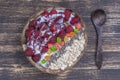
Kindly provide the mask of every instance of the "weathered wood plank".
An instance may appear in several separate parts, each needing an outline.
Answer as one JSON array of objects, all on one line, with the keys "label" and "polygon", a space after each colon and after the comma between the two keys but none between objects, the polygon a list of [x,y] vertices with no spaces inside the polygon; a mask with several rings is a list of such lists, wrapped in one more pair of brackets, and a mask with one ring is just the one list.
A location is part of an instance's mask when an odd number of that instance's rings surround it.
[{"label": "weathered wood plank", "polygon": [[[6,0],[0,0],[0,60],[0,80],[34,80],[32,79],[39,80],[89,80],[119,80],[120,76],[120,70],[119,72],[120,66],[120,59],[119,61],[120,53],[120,46],[119,48],[120,42],[120,26],[120,13],[120,1],[118,0],[67,0],[18,0],[14,1]],[[52,7],[54,6],[59,7],[57,6],[69,8],[79,13],[83,19],[86,25],[88,34],[88,45],[86,49],[85,53],[79,62],[70,70],[58,76],[43,73],[31,65],[25,57],[25,56],[20,43],[20,36],[23,28],[29,17],[34,14],[34,13],[46,8]],[[95,42],[96,36],[94,28],[90,20],[90,13],[97,8],[101,8],[105,10],[107,14],[107,21],[104,28],[102,38],[103,36],[103,52],[104,58],[102,70],[96,70],[96,67],[94,63]]]},{"label": "weathered wood plank", "polygon": [[[1,58],[0,62],[1,64],[0,69],[8,69],[15,68],[15,65],[20,67],[20,66],[24,68],[36,68],[32,66],[25,57],[24,53],[23,51],[19,52],[21,51],[17,51],[13,53],[8,52],[2,53],[0,53],[0,60]],[[120,62],[119,59],[120,55],[119,52],[114,52],[114,55],[113,52],[103,52],[103,57],[104,55],[103,60],[104,60],[103,63],[102,69],[120,69],[120,64],[119,66]],[[96,69],[96,67],[94,61],[94,53],[92,52],[93,53],[86,52],[81,59],[72,69],[78,70],[81,69],[86,69],[84,70],[89,69],[87,70],[92,69]],[[7,59],[4,59],[5,58]]]}]

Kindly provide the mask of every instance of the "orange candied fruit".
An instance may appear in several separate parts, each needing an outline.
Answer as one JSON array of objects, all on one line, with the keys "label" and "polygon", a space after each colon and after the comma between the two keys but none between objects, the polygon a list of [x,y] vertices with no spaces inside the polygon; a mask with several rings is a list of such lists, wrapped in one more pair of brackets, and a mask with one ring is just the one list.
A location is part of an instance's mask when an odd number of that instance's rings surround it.
[{"label": "orange candied fruit", "polygon": [[70,36],[73,37],[75,36],[75,32],[70,32]]},{"label": "orange candied fruit", "polygon": [[48,44],[48,48],[51,48],[52,46],[52,44]]},{"label": "orange candied fruit", "polygon": [[46,61],[47,60],[50,60],[51,56],[49,55],[45,56]]},{"label": "orange candied fruit", "polygon": [[64,46],[65,42],[63,41],[62,40],[61,45]]},{"label": "orange candied fruit", "polygon": [[70,34],[68,33],[65,35],[68,37],[70,37]]},{"label": "orange candied fruit", "polygon": [[61,46],[57,43],[55,43],[55,45],[58,51],[59,49],[60,51]]},{"label": "orange candied fruit", "polygon": [[79,23],[78,24],[77,22],[76,27],[79,31],[82,27],[83,26]]}]

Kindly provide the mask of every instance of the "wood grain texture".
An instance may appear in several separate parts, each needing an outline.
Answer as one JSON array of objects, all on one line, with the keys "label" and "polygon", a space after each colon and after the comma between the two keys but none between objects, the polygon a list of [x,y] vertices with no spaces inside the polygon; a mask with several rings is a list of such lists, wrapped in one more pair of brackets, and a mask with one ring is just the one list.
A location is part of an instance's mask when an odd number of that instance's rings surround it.
[{"label": "wood grain texture", "polygon": [[[120,30],[120,0],[12,0],[0,0],[0,80],[120,80]],[[23,28],[25,25],[30,16],[31,16],[35,13],[38,12],[43,9],[51,7],[55,7],[53,6],[69,8],[78,13],[79,13],[84,21],[87,27],[88,37],[88,44],[85,53],[81,59],[72,69],[67,71],[62,74],[58,75],[52,75],[43,73],[31,65],[29,61],[25,58],[24,52],[23,52],[20,39],[21,39],[21,35]],[[105,25],[104,24],[103,36],[102,34],[103,40],[103,66],[101,70],[97,70],[94,61],[95,46],[96,38],[96,34],[93,26],[90,20],[90,16],[92,11],[99,8],[104,9],[107,14],[107,21]]]}]

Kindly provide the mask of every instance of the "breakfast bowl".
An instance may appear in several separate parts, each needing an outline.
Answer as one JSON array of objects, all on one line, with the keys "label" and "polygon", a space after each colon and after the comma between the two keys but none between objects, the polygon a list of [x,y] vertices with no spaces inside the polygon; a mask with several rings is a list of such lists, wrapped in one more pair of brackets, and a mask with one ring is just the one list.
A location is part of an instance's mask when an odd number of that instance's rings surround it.
[{"label": "breakfast bowl", "polygon": [[32,64],[41,71],[46,73],[55,74],[61,73],[69,69],[77,63],[80,59],[84,53],[86,45],[87,45],[87,37],[86,28],[84,23],[80,16],[76,13],[69,9],[58,7],[56,8],[49,8],[41,11],[35,14],[29,19],[24,28],[22,34],[22,46],[25,53],[25,55],[30,62]]}]

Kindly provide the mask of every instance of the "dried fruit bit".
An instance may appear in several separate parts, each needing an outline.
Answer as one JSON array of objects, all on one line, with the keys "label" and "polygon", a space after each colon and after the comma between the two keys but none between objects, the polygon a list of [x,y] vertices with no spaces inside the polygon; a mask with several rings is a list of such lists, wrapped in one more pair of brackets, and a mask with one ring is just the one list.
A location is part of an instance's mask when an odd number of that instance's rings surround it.
[{"label": "dried fruit bit", "polygon": [[48,11],[46,10],[40,14],[43,16],[48,17],[49,15]]},{"label": "dried fruit bit", "polygon": [[73,31],[73,29],[71,25],[70,24],[68,27],[67,26],[65,30],[67,34],[68,33],[69,33]]},{"label": "dried fruit bit", "polygon": [[38,54],[33,56],[32,55],[32,60],[35,62],[39,61],[41,57],[40,54]]},{"label": "dried fruit bit", "polygon": [[64,46],[65,42],[63,41],[62,40],[61,45]]},{"label": "dried fruit bit", "polygon": [[55,48],[57,47],[53,45],[51,48],[52,52],[54,52],[58,49]]},{"label": "dried fruit bit", "polygon": [[44,53],[48,51],[48,48],[45,46],[43,46],[41,52]]},{"label": "dried fruit bit", "polygon": [[47,54],[51,54],[52,53],[51,49],[48,49]]},{"label": "dried fruit bit", "polygon": [[48,43],[48,48],[51,48],[52,46],[52,44]]},{"label": "dried fruit bit", "polygon": [[75,36],[75,33],[74,32],[70,32],[70,36],[73,37]]},{"label": "dried fruit bit", "polygon": [[28,56],[33,56],[34,55],[34,51],[30,48],[27,48],[25,52],[25,55]]},{"label": "dried fruit bit", "polygon": [[57,14],[57,12],[54,8],[50,11],[50,15],[55,14]]},{"label": "dried fruit bit", "polygon": [[59,43],[60,45],[61,41],[62,41],[60,37],[57,37],[57,43]]},{"label": "dried fruit bit", "polygon": [[80,20],[80,18],[76,16],[73,18],[71,18],[73,19],[69,22],[73,25],[79,22]]},{"label": "dried fruit bit", "polygon": [[80,23],[79,22],[77,25],[76,23],[76,27],[79,31],[82,27]]},{"label": "dried fruit bit", "polygon": [[68,37],[70,37],[70,34],[68,33],[65,35]]},{"label": "dried fruit bit", "polygon": [[45,56],[46,61],[47,60],[50,60],[51,56],[49,55]]},{"label": "dried fruit bit", "polygon": [[57,43],[55,43],[55,45],[58,51],[59,49],[60,51],[61,46]]},{"label": "dried fruit bit", "polygon": [[68,20],[70,16],[72,11],[68,9],[67,8],[64,12],[65,17],[64,20],[67,21],[68,21]]},{"label": "dried fruit bit", "polygon": [[37,24],[37,20],[33,20],[29,22],[29,27],[32,28],[30,27],[35,28],[36,28]]},{"label": "dried fruit bit", "polygon": [[46,62],[46,60],[44,59],[40,61],[42,62],[40,63],[45,64]]},{"label": "dried fruit bit", "polygon": [[64,42],[67,42],[68,41],[68,37],[66,35],[64,38]]},{"label": "dried fruit bit", "polygon": [[78,33],[79,30],[78,29],[74,29],[74,32],[77,33]]}]

